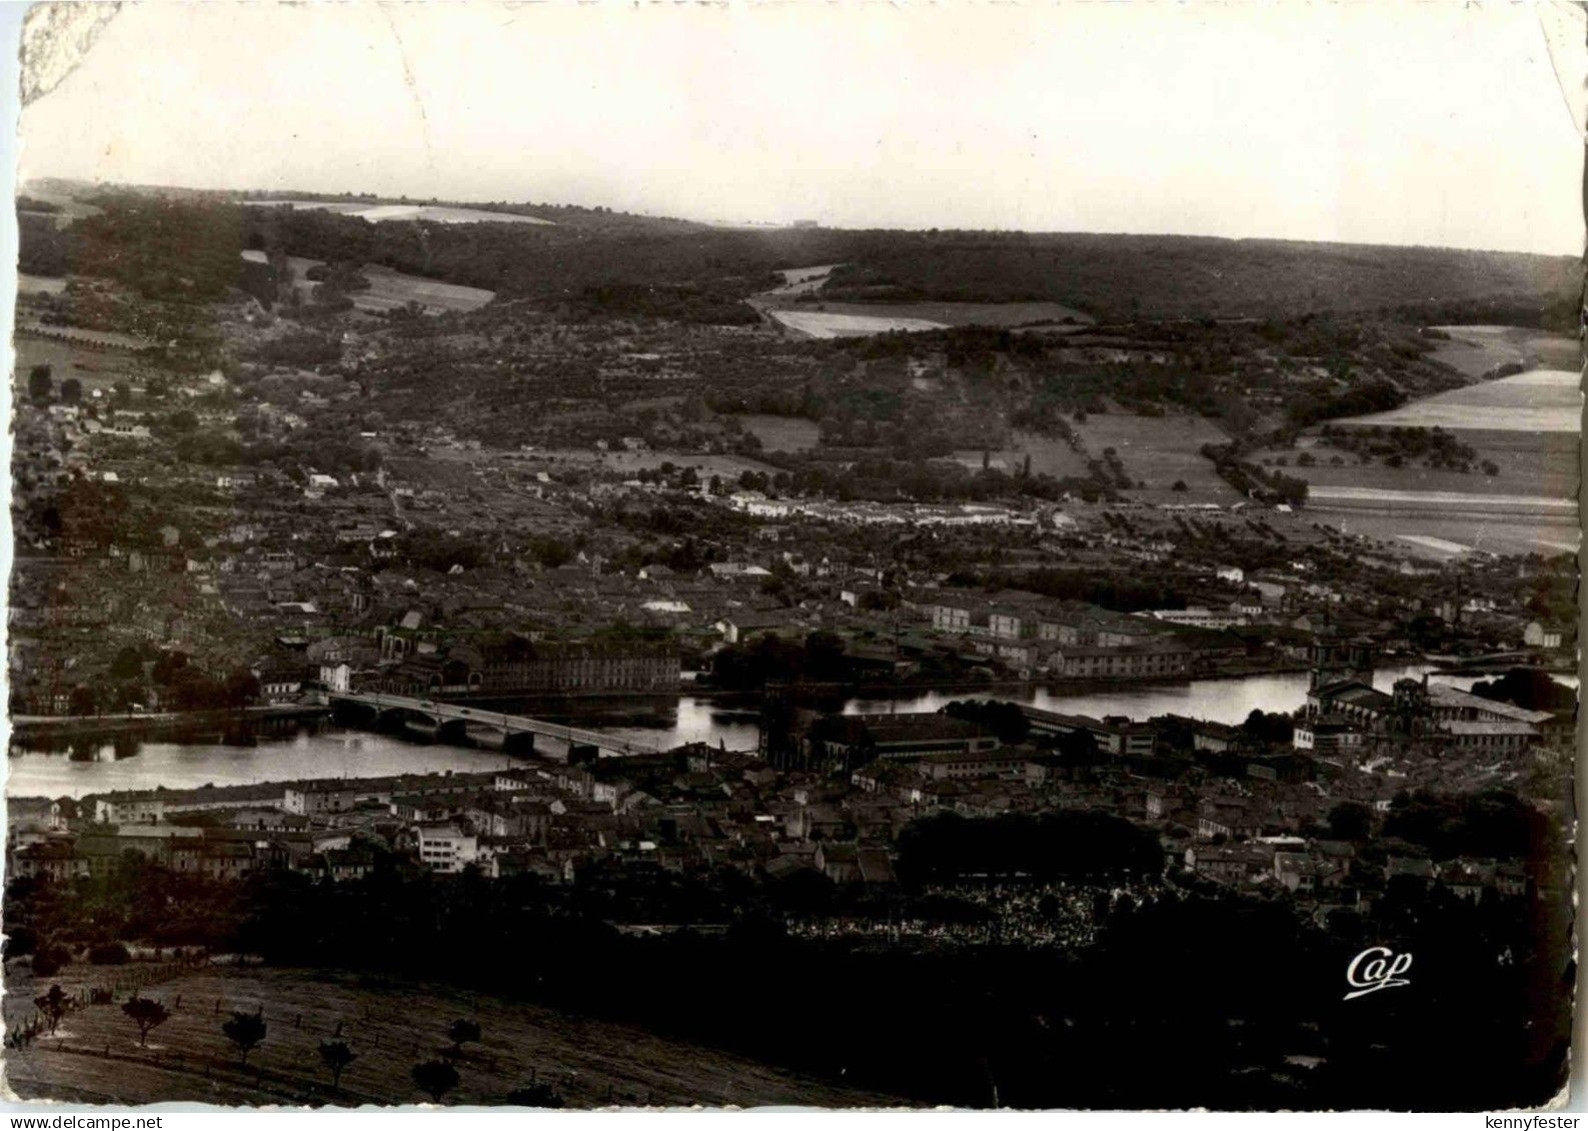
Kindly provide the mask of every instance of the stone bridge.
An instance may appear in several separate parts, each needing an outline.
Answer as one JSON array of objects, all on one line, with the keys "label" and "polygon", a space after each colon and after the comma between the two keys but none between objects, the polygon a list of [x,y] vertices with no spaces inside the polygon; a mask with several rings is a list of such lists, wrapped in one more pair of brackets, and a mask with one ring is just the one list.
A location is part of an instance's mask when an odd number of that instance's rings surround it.
[{"label": "stone bridge", "polygon": [[333,708],[365,708],[377,723],[418,723],[434,727],[436,736],[443,741],[462,739],[472,731],[500,735],[505,753],[534,754],[536,737],[555,739],[567,745],[571,761],[605,751],[622,756],[657,753],[658,746],[621,739],[603,732],[553,723],[533,718],[435,700],[366,692],[328,692],[327,697]]}]

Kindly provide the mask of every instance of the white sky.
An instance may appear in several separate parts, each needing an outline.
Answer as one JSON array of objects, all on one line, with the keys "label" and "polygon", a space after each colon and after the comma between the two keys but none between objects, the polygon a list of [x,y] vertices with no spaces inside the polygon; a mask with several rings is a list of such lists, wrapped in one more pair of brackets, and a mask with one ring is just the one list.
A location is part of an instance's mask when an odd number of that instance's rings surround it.
[{"label": "white sky", "polygon": [[[1535,9],[1527,5],[1250,4],[1166,3],[891,6],[859,3],[645,7],[463,4],[127,4],[77,71],[22,114],[22,173],[202,187],[304,189],[581,204],[731,222],[818,219],[829,225],[1167,232],[1483,247],[1575,254],[1583,249],[1581,142],[1568,102],[1583,97],[1580,71],[1562,89]],[[1569,32],[1558,58],[1575,68],[1583,34]]]}]

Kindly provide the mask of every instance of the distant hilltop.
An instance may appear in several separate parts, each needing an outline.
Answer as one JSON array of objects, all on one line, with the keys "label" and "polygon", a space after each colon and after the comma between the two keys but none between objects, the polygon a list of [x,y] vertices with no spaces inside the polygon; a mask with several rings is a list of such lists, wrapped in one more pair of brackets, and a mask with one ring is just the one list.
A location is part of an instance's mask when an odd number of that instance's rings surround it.
[{"label": "distant hilltop", "polygon": [[280,200],[272,199],[252,199],[240,201],[246,206],[265,207],[290,207],[294,209],[323,210],[362,218],[373,222],[422,220],[443,223],[507,222],[552,225],[554,221],[514,211],[427,204],[329,201],[309,199]]}]

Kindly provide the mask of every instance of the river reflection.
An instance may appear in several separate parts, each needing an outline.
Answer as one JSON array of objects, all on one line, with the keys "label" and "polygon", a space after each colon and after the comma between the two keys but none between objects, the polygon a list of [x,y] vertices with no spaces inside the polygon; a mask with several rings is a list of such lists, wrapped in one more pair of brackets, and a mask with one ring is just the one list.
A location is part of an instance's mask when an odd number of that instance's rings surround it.
[{"label": "river reflection", "polygon": [[[118,789],[250,784],[262,781],[317,777],[363,777],[389,774],[488,770],[516,764],[497,751],[415,742],[390,736],[314,724],[285,737],[262,737],[253,745],[226,744],[215,737],[196,742],[142,741],[128,737],[41,749],[12,749],[6,791],[13,796],[73,796]],[[1045,688],[1003,688],[952,692],[930,691],[891,699],[853,698],[841,703],[844,713],[935,711],[954,698],[995,698],[1069,713],[1146,717],[1171,713],[1229,723],[1241,723],[1253,709],[1288,712],[1304,704],[1309,675],[1299,672],[1161,685],[1056,692]],[[759,740],[758,710],[753,698],[718,699],[686,694],[675,701],[619,701],[543,716],[581,724],[665,749],[689,742],[704,742],[734,750],[755,750]],[[1426,666],[1380,668],[1374,681],[1383,690],[1404,676],[1421,677]],[[1434,675],[1432,680],[1466,690],[1477,678]],[[1575,686],[1575,677],[1556,677]]]}]

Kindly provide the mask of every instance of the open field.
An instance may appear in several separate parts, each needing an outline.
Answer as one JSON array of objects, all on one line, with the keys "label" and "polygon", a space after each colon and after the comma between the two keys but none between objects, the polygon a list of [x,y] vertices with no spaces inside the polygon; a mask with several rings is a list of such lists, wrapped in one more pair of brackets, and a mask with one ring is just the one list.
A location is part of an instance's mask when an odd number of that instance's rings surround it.
[{"label": "open field", "polygon": [[410,302],[417,302],[431,310],[456,311],[472,311],[489,303],[494,297],[494,291],[445,283],[405,274],[383,267],[367,265],[361,270],[371,283],[370,290],[352,294],[355,307],[362,310],[381,311],[403,306]]},{"label": "open field", "polygon": [[745,414],[737,417],[740,424],[759,439],[765,452],[800,452],[809,450],[817,445],[820,433],[819,426],[814,422],[801,418],[754,414]]},{"label": "open field", "polygon": [[258,200],[242,202],[247,205],[266,207],[290,206],[295,209],[322,210],[361,218],[371,222],[394,221],[425,221],[454,224],[461,223],[520,223],[551,226],[554,222],[531,216],[449,206],[303,200]]},{"label": "open field", "polygon": [[63,292],[68,281],[64,278],[55,278],[31,275],[19,272],[17,276],[17,290],[19,295],[39,294],[58,294]]},{"label": "open field", "polygon": [[[1292,546],[1316,543],[1324,537],[1313,527],[1317,525],[1372,540],[1372,550],[1388,557],[1411,557],[1440,561],[1451,559],[1455,547],[1499,554],[1555,554],[1573,551],[1579,539],[1575,511],[1519,515],[1500,507],[1488,513],[1469,513],[1453,508],[1422,508],[1408,504],[1376,506],[1316,500],[1289,514],[1262,508],[1238,512],[1194,512],[1180,516],[1198,525],[1243,530],[1252,522],[1262,522],[1280,532]],[[1169,530],[1177,517],[1162,512],[1133,511],[1132,519],[1147,530]]]},{"label": "open field", "polygon": [[826,313],[888,319],[921,320],[948,326],[969,326],[1011,327],[1055,323],[1090,324],[1094,320],[1079,310],[1049,302],[974,303],[964,302],[930,301],[904,303],[824,302],[818,303],[779,304],[770,312],[778,317],[801,312]]},{"label": "open field", "polygon": [[1576,500],[1534,495],[1483,494],[1439,491],[1383,489],[1351,485],[1347,486],[1311,486],[1311,498],[1321,502],[1341,505],[1355,503],[1368,506],[1405,505],[1426,509],[1452,508],[1467,513],[1496,511],[1502,513],[1529,512],[1549,513],[1576,509]]},{"label": "open field", "polygon": [[76,345],[19,335],[14,341],[16,356],[15,378],[18,388],[25,389],[28,372],[36,365],[49,365],[56,385],[68,378],[77,378],[86,393],[97,389],[108,395],[117,381],[127,380],[130,384],[143,382],[145,370],[130,354],[113,350],[90,350]]},{"label": "open field", "polygon": [[836,264],[800,268],[782,269],[777,273],[783,276],[785,283],[767,294],[772,295],[796,295],[815,291],[821,287]]},{"label": "open field", "polygon": [[[1227,442],[1228,436],[1211,421],[1203,417],[1170,415],[1155,417],[1118,413],[1090,414],[1085,422],[1071,425],[1082,437],[1091,457],[1101,459],[1105,449],[1113,447],[1131,479],[1148,485],[1138,496],[1153,501],[1236,502],[1240,496],[1218,476],[1211,462],[1199,452],[1203,444]],[[1172,484],[1179,479],[1187,483],[1188,492],[1171,492]]]},{"label": "open field", "polygon": [[[472,311],[484,306],[495,297],[492,291],[441,282],[407,274],[373,264],[367,264],[360,270],[370,283],[370,289],[349,295],[356,309],[371,312],[384,312],[416,302],[430,311]],[[307,277],[308,270],[322,265],[322,261],[303,257],[288,257],[288,263],[293,275],[293,286],[300,299],[306,301],[319,284]],[[265,262],[264,252],[245,250],[242,257],[255,262]]]},{"label": "open field", "polygon": [[1357,425],[1441,427],[1452,430],[1511,430],[1523,432],[1580,432],[1582,405],[1577,371],[1539,369],[1492,381],[1485,382],[1418,399],[1391,411],[1341,419],[1337,425]]},{"label": "open field", "polygon": [[584,449],[539,449],[523,457],[529,461],[544,461],[552,464],[599,465],[610,471],[630,473],[661,467],[664,462],[680,468],[693,468],[703,480],[715,474],[735,483],[745,470],[775,475],[778,469],[769,464],[737,455],[716,455],[659,450],[602,452]]},{"label": "open field", "polygon": [[[1397,470],[1377,461],[1368,465],[1357,465],[1357,455],[1323,444],[1317,436],[1300,436],[1294,450],[1266,450],[1254,454],[1254,458],[1286,458],[1288,466],[1280,470],[1304,477],[1315,492],[1321,488],[1360,488],[1398,492],[1440,492],[1490,496],[1522,496],[1570,499],[1577,495],[1580,473],[1577,435],[1571,433],[1462,429],[1458,438],[1476,450],[1478,463],[1489,459],[1501,469],[1497,476],[1424,468],[1412,460]],[[1302,452],[1311,452],[1317,463],[1311,467],[1296,467],[1296,457]],[[1344,461],[1340,467],[1329,463],[1336,455]]]},{"label": "open field", "polygon": [[[182,1100],[223,1104],[333,1102],[340,1105],[430,1102],[409,1079],[413,1064],[434,1058],[449,1046],[444,1032],[454,1018],[478,1020],[483,1039],[466,1047],[457,1064],[460,1085],[444,1099],[453,1104],[501,1105],[509,1092],[535,1081],[552,1086],[572,1108],[611,1104],[710,1105],[796,1104],[850,1106],[888,1104],[887,1098],[844,1089],[621,1023],[593,1020],[492,996],[349,973],[294,969],[187,969],[143,992],[175,1009],[169,1021],[151,1032],[147,1049],[139,1049],[136,1030],[120,1009],[130,991],[118,992],[115,1004],[86,1007],[65,1017],[56,1036],[6,1053],[6,1081],[21,1098],[131,1104]],[[231,1009],[253,1011],[262,1005],[268,1031],[243,1068],[220,1028]],[[47,983],[17,966],[6,977],[5,1011],[8,1025],[26,1019]],[[357,1057],[347,1069],[334,1097],[317,1049],[339,1026]],[[142,963],[119,968],[71,966],[52,979],[70,993],[133,975]]]},{"label": "open field", "polygon": [[767,312],[771,318],[801,336],[824,339],[869,335],[893,331],[926,331],[946,328],[946,323],[928,321],[917,318],[855,313],[833,313],[805,310],[775,309]]},{"label": "open field", "polygon": [[[1057,478],[1087,475],[1086,462],[1065,441],[1022,430],[1015,430],[1009,447],[989,450],[986,454],[989,467],[1012,474],[1019,472],[1029,454],[1032,474],[1048,474]],[[982,449],[962,449],[954,452],[951,458],[973,472],[981,470],[984,453]]]},{"label": "open field", "polygon": [[1441,326],[1433,328],[1450,335],[1450,340],[1439,343],[1431,356],[1435,360],[1453,367],[1469,377],[1478,378],[1505,363],[1519,363],[1528,368],[1554,368],[1574,370],[1581,365],[1580,347],[1572,336],[1518,327],[1492,326]]},{"label": "open field", "polygon": [[1301,513],[1350,535],[1358,535],[1382,541],[1386,552],[1409,552],[1414,556],[1446,561],[1452,554],[1428,545],[1429,538],[1494,554],[1554,554],[1571,551],[1580,541],[1576,512],[1568,510],[1553,514],[1521,515],[1500,510],[1490,513],[1467,513],[1452,509],[1422,509],[1410,504],[1374,507],[1319,500],[1310,501]]},{"label": "open field", "polygon": [[99,214],[102,210],[98,207],[78,200],[70,186],[57,182],[29,181],[19,188],[19,195],[56,207],[59,211],[39,213],[50,216],[57,227],[63,227],[79,219]]},{"label": "open field", "polygon": [[[1382,539],[1403,552],[1442,560],[1468,550],[1498,553],[1554,553],[1578,545],[1576,498],[1581,484],[1577,432],[1461,428],[1456,437],[1476,450],[1479,461],[1491,460],[1501,468],[1499,476],[1427,469],[1416,465],[1395,469],[1379,463],[1357,466],[1353,455],[1317,443],[1317,437],[1302,436],[1297,447],[1311,447],[1319,463],[1311,468],[1295,468],[1295,452],[1261,454],[1288,456],[1289,472],[1306,478],[1310,488],[1307,512],[1346,531]],[[1493,382],[1458,392],[1490,392],[1503,382]],[[1337,454],[1346,462],[1337,468],[1327,461]]]},{"label": "open field", "polygon": [[980,302],[940,301],[879,302],[859,301],[798,301],[800,296],[816,296],[839,264],[782,270],[784,285],[752,298],[752,305],[785,326],[813,337],[853,336],[894,330],[920,330],[969,325],[1004,327],[1062,324],[1075,325],[1090,324],[1095,320],[1078,309],[1050,301]]}]

